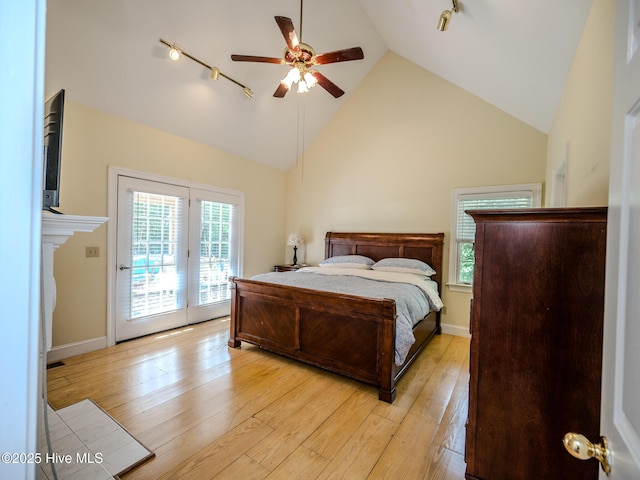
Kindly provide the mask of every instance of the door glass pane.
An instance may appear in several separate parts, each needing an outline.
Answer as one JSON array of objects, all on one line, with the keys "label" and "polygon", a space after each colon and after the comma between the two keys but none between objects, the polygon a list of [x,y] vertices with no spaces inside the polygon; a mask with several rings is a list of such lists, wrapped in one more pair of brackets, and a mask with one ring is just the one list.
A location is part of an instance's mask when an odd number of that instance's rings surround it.
[{"label": "door glass pane", "polygon": [[232,270],[232,241],[234,217],[234,205],[209,201],[201,201],[200,258],[199,285],[198,305],[203,305],[230,300],[230,291],[228,278],[235,273]]},{"label": "door glass pane", "polygon": [[134,191],[132,202],[132,225],[131,238],[132,264],[131,268],[130,319],[172,311],[181,308],[179,297],[180,281],[176,262],[178,249],[180,245],[180,222],[183,200],[178,197]]}]

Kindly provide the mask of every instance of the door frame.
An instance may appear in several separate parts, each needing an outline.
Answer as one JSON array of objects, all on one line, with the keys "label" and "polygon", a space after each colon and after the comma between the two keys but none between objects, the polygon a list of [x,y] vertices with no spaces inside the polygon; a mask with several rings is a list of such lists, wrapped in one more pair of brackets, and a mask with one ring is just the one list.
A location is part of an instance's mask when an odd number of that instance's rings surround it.
[{"label": "door frame", "polygon": [[108,218],[115,220],[107,223],[107,333],[107,346],[114,346],[116,342],[116,307],[117,277],[116,253],[117,237],[117,212],[118,176],[123,175],[145,180],[171,184],[183,187],[209,191],[237,196],[239,198],[238,239],[239,258],[238,265],[238,275],[242,276],[243,272],[244,232],[244,193],[236,190],[193,182],[187,180],[134,170],[109,164],[108,169]]}]

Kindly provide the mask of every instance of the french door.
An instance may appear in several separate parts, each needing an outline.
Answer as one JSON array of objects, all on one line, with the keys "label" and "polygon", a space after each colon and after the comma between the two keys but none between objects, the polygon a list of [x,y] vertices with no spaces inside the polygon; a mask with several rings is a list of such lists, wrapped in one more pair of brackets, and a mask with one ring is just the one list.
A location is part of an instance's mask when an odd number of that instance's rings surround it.
[{"label": "french door", "polygon": [[226,315],[230,307],[230,293],[228,277],[239,273],[239,196],[235,195],[119,175],[117,181],[117,205],[115,341],[120,341]]}]

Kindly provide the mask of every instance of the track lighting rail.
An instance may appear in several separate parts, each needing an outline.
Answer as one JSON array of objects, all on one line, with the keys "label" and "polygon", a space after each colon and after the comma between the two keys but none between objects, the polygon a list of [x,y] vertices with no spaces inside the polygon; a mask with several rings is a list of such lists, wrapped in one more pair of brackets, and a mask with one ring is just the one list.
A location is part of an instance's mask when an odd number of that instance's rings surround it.
[{"label": "track lighting rail", "polygon": [[249,98],[252,98],[254,94],[250,88],[236,80],[223,73],[215,66],[211,66],[198,58],[190,54],[181,48],[176,46],[175,43],[171,43],[161,38],[160,37],[159,42],[170,48],[170,55],[171,57],[171,52],[176,51],[179,55],[183,55],[193,61],[210,70],[212,79],[217,80],[218,76],[221,76],[239,86],[243,89],[243,93]]}]

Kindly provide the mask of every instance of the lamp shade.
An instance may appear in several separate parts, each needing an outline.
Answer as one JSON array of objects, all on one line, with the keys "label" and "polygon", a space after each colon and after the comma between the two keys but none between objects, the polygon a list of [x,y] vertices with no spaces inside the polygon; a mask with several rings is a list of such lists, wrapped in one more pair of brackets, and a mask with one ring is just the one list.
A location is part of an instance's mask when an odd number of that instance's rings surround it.
[{"label": "lamp shade", "polygon": [[304,245],[304,239],[302,235],[297,233],[291,233],[288,235],[287,242],[287,246],[299,246]]}]

